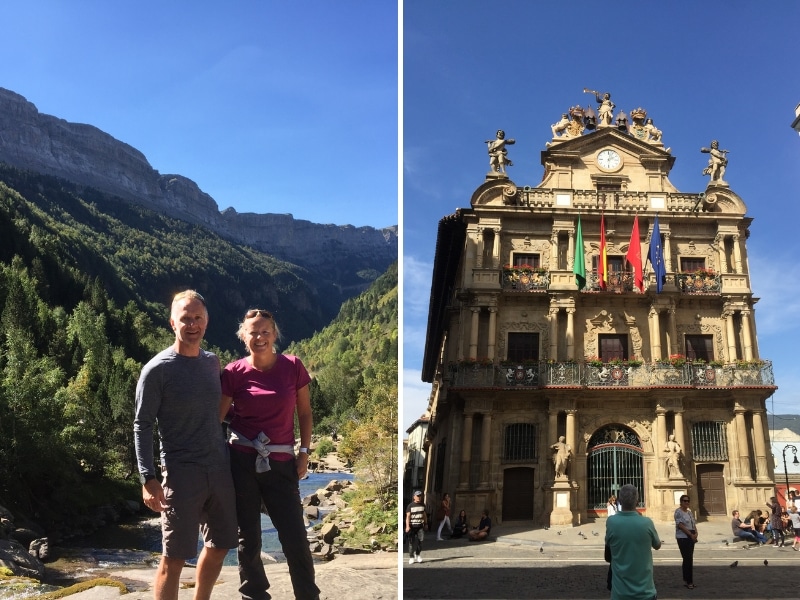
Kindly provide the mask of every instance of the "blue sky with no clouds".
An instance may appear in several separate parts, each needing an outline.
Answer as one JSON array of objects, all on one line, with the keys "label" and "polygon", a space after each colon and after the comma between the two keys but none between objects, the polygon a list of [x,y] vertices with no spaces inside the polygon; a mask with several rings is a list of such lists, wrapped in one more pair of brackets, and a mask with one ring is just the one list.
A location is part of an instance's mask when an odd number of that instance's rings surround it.
[{"label": "blue sky with no clouds", "polygon": [[796,354],[800,317],[800,238],[795,215],[800,206],[800,138],[790,127],[800,96],[797,24],[800,20],[800,3],[786,0],[766,3],[735,0],[600,3],[595,1],[551,2],[506,1],[501,3],[410,0],[404,1],[403,110],[404,335],[403,340],[403,429],[425,412],[430,386],[420,381],[430,287],[438,220],[469,204],[471,194],[483,181],[489,165],[484,142],[500,128],[517,141],[508,154],[514,163],[508,174],[519,186],[539,184],[543,171],[539,156],[551,134],[550,128],[571,105],[596,105],[584,88],[610,92],[619,111],[644,106],[676,160],[669,179],[681,192],[702,193],[709,179],[701,174],[709,156],[699,151],[714,139],[730,151],[726,180],[747,206],[753,221],[748,247],[752,287],[759,300],[755,311],[761,357],[773,360],[778,391],[766,404],[771,413],[796,413],[800,402],[800,378]]},{"label": "blue sky with no clouds", "polygon": [[310,0],[298,3],[249,0],[226,2],[195,0],[118,2],[43,0],[13,0],[0,6],[2,20],[0,86],[24,96],[42,112],[70,121],[91,124],[141,151],[159,173],[185,175],[216,200],[221,211],[232,205],[238,212],[287,213],[312,222],[382,227],[398,224],[397,41],[398,16],[396,2]]}]

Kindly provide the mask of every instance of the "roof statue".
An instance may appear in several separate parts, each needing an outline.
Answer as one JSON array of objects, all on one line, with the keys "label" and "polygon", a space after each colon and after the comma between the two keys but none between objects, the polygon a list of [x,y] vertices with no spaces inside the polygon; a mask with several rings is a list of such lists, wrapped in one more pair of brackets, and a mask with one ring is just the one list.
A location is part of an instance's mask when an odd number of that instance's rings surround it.
[{"label": "roof statue", "polygon": [[496,174],[506,175],[506,165],[513,166],[511,160],[507,158],[507,154],[506,145],[514,145],[515,139],[506,139],[504,130],[497,130],[495,140],[487,140],[488,150],[490,161],[491,173]]},{"label": "roof statue", "polygon": [[613,119],[613,113],[615,106],[611,99],[611,95],[608,91],[602,94],[597,91],[584,88],[583,93],[594,93],[598,106],[598,121],[597,125],[598,129],[608,127],[614,126]]},{"label": "roof statue", "polygon": [[701,148],[701,152],[710,154],[708,165],[702,172],[703,175],[710,175],[710,180],[708,185],[728,186],[728,184],[723,178],[728,162],[727,153],[730,151],[720,149],[718,140],[712,140],[710,149],[705,147]]}]

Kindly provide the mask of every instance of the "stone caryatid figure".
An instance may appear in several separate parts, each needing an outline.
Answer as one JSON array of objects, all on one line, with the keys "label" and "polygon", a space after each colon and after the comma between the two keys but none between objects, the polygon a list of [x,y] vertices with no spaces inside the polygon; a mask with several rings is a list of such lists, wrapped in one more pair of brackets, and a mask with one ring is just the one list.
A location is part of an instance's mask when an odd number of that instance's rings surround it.
[{"label": "stone caryatid figure", "polygon": [[490,165],[492,172],[506,174],[506,165],[511,166],[513,165],[512,161],[507,157],[506,145],[511,145],[515,144],[515,139],[505,139],[505,132],[499,129],[496,133],[496,140],[487,140],[488,152],[490,159]]},{"label": "stone caryatid figure", "polygon": [[597,91],[584,88],[584,93],[593,93],[598,104],[597,117],[597,128],[613,127],[613,113],[615,106],[611,99],[611,95],[608,91],[602,94]]},{"label": "stone caryatid figure", "polygon": [[727,185],[723,178],[727,166],[728,160],[727,156],[728,150],[723,150],[719,148],[719,141],[713,140],[710,148],[701,148],[701,153],[707,153],[710,155],[707,167],[702,172],[703,175],[710,175],[710,180],[709,185]]},{"label": "stone caryatid figure", "polygon": [[556,479],[564,479],[566,476],[566,471],[572,455],[571,447],[566,442],[564,436],[559,436],[557,443],[550,445],[553,453],[553,460],[555,468],[555,473]]},{"label": "stone caryatid figure", "polygon": [[667,476],[671,479],[676,478],[682,478],[682,474],[680,465],[683,452],[680,445],[675,439],[675,435],[670,435],[665,445],[664,450],[667,454],[666,463]]}]

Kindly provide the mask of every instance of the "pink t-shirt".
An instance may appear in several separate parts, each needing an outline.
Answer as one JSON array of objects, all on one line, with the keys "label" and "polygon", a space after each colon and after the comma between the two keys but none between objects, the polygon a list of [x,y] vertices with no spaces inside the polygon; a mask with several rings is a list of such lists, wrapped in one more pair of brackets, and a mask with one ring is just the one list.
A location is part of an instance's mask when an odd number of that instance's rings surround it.
[{"label": "pink t-shirt", "polygon": [[[297,390],[309,384],[310,376],[299,358],[295,356],[280,354],[270,371],[261,371],[252,367],[245,358],[238,360],[227,365],[222,374],[222,394],[233,399],[229,413],[231,429],[250,439],[255,439],[262,430],[269,438],[272,444],[283,444],[294,445],[294,417],[297,400]],[[271,453],[270,457],[276,460],[290,460],[294,456],[286,453]],[[255,453],[254,449],[240,445],[232,444],[233,449],[244,452]]]}]

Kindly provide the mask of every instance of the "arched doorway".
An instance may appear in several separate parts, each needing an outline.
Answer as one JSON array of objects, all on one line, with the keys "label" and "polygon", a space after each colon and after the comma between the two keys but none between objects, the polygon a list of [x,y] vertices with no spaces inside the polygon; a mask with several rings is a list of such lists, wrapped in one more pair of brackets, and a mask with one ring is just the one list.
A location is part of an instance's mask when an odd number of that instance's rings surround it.
[{"label": "arched doorway", "polygon": [[639,492],[639,507],[645,507],[643,452],[640,439],[632,429],[619,424],[609,424],[593,434],[588,443],[587,481],[588,497],[588,510],[605,508],[608,498],[613,494],[617,494],[622,485],[629,484],[636,486]]}]

